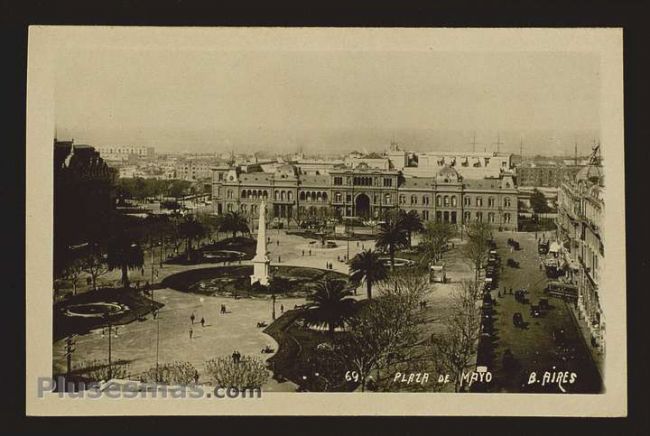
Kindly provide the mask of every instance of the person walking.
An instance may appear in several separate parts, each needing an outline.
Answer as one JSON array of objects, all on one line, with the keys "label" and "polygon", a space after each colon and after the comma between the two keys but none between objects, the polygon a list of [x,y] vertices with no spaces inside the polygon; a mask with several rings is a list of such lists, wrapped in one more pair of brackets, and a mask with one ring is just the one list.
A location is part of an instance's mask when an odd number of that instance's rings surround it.
[{"label": "person walking", "polygon": [[205,325],[205,319],[202,317],[200,321],[202,327],[206,326]]},{"label": "person walking", "polygon": [[189,331],[189,336],[190,340],[192,339],[193,335],[193,330],[191,327]]},{"label": "person walking", "polygon": [[190,317],[191,323],[193,326],[195,319],[195,315],[193,312]]},{"label": "person walking", "polygon": [[280,307],[281,313],[285,312],[284,311],[284,307],[282,303]]}]

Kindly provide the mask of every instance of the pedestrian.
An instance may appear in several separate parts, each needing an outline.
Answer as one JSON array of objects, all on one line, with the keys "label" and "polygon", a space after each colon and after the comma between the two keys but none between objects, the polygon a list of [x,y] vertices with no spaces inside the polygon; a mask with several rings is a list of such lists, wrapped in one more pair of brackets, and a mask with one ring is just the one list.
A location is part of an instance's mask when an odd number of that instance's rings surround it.
[{"label": "pedestrian", "polygon": [[190,317],[191,323],[193,326],[195,318],[195,314],[193,312]]},{"label": "pedestrian", "polygon": [[281,263],[281,256],[278,256],[278,263]]},{"label": "pedestrian", "polygon": [[305,254],[305,250],[303,248],[302,253],[303,258]]},{"label": "pedestrian", "polygon": [[205,319],[202,317],[200,321],[200,322],[203,328],[205,325]]},{"label": "pedestrian", "polygon": [[199,374],[197,370],[195,370],[194,376],[194,380],[195,384],[198,384],[199,378]]},{"label": "pedestrian", "polygon": [[280,239],[276,240],[276,245],[279,246],[280,241],[278,240]]},{"label": "pedestrian", "polygon": [[233,351],[232,356],[233,362],[236,363],[237,363],[237,352],[235,351]]},{"label": "pedestrian", "polygon": [[189,331],[189,336],[190,340],[192,339],[193,335],[193,330],[191,327]]},{"label": "pedestrian", "polygon": [[285,312],[284,311],[284,307],[282,303],[280,307],[281,313]]},{"label": "pedestrian", "polygon": [[310,248],[309,252],[309,256],[313,255],[312,254],[312,250]]}]

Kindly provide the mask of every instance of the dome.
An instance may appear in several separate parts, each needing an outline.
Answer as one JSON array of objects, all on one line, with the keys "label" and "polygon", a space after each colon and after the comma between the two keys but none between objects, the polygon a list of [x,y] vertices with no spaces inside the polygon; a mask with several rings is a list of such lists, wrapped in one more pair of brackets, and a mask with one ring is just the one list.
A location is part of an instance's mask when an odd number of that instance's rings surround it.
[{"label": "dome", "polygon": [[449,166],[445,166],[437,173],[436,177],[437,183],[444,183],[457,182],[461,178],[457,171],[453,168]]},{"label": "dome", "polygon": [[603,185],[604,177],[603,171],[601,166],[592,165],[588,165],[579,170],[576,176],[576,182],[588,182],[602,186]]}]

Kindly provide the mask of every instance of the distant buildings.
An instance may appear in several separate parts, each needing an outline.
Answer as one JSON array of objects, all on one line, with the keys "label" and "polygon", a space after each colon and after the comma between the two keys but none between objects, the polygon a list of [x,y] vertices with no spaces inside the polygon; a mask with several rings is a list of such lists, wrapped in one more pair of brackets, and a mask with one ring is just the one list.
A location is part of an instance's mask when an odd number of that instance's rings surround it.
[{"label": "distant buildings", "polygon": [[155,147],[135,146],[107,146],[105,147],[97,147],[97,150],[103,159],[107,161],[120,161],[118,162],[128,161],[130,157],[153,159],[155,156]]},{"label": "distant buildings", "polygon": [[176,178],[182,180],[193,181],[205,179],[210,179],[212,176],[212,169],[217,166],[217,162],[215,158],[193,158],[190,157],[186,158],[182,158],[177,160],[175,164],[175,170]]},{"label": "distant buildings", "polygon": [[558,188],[566,178],[573,178],[582,167],[573,165],[569,166],[563,164],[555,163],[537,164],[533,162],[524,162],[516,167],[516,176],[518,185],[528,187],[553,187]]},{"label": "distant buildings", "polygon": [[604,251],[604,237],[602,230],[604,211],[603,193],[604,181],[599,146],[594,149],[588,165],[580,169],[573,178],[561,184],[558,197],[559,211],[557,222],[560,236],[564,246],[563,253],[565,259],[568,279],[578,286],[578,309],[581,316],[587,322],[591,336],[592,345],[604,348],[605,340],[605,311],[602,305],[601,273],[603,269]]}]

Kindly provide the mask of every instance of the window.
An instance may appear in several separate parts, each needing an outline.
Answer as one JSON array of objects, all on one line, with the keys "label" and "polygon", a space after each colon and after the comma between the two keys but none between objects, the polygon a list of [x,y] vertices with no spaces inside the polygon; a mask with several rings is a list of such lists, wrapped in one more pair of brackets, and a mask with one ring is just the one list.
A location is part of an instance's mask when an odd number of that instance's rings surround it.
[{"label": "window", "polygon": [[482,197],[478,196],[480,197],[476,197],[476,206],[481,207],[483,206],[483,202]]},{"label": "window", "polygon": [[343,184],[343,178],[339,176],[335,177],[334,178],[334,185],[339,186]]},{"label": "window", "polygon": [[426,221],[430,220],[429,219],[429,211],[425,210],[423,210],[422,213],[422,219]]},{"label": "window", "polygon": [[385,194],[385,199],[384,204],[389,205],[392,203],[391,194]]},{"label": "window", "polygon": [[305,199],[305,192],[300,192],[299,196],[299,200],[304,201]]},{"label": "window", "polygon": [[465,223],[469,223],[471,219],[471,213],[467,211],[465,211],[463,217],[463,222]]},{"label": "window", "polygon": [[348,203],[352,201],[352,197],[351,194],[346,194],[346,202],[348,202]]},{"label": "window", "polygon": [[426,195],[422,197],[422,204],[425,205],[429,205],[429,196],[426,196]]},{"label": "window", "polygon": [[228,190],[227,193],[227,197],[228,199],[232,199],[233,197],[233,192],[232,190]]},{"label": "window", "polygon": [[436,198],[436,206],[440,207],[442,204],[442,197],[439,195],[437,195]]},{"label": "window", "polygon": [[436,222],[442,222],[442,213],[441,211],[437,211],[436,214]]},{"label": "window", "polygon": [[417,203],[417,197],[416,195],[412,195],[410,200],[412,205],[418,204]]},{"label": "window", "polygon": [[342,194],[340,192],[336,192],[335,195],[335,202],[339,202],[338,203],[342,202]]},{"label": "window", "polygon": [[511,221],[511,215],[510,213],[506,213],[503,215],[503,219],[504,223],[510,223]]},{"label": "window", "polygon": [[227,210],[228,212],[232,212],[233,208],[233,206],[230,202],[228,205],[227,203]]},{"label": "window", "polygon": [[495,221],[495,214],[493,212],[489,212],[487,216],[488,218],[488,222],[490,223],[494,223]]},{"label": "window", "polygon": [[286,194],[285,191],[281,191],[281,199],[283,202],[286,198]]},{"label": "window", "polygon": [[494,197],[488,197],[488,207],[494,207],[495,203],[495,201]]},{"label": "window", "polygon": [[402,205],[406,203],[406,196],[402,194],[400,195],[399,196],[399,204]]},{"label": "window", "polygon": [[504,207],[508,207],[507,208],[511,207],[511,199],[509,197],[505,197],[503,201],[504,201]]},{"label": "window", "polygon": [[471,198],[467,196],[465,197],[464,198],[464,206],[470,206],[471,204]]},{"label": "window", "polygon": [[279,191],[275,191],[274,196],[274,198],[276,201],[279,200]]},{"label": "window", "polygon": [[452,196],[451,199],[451,205],[452,207],[456,207],[457,205],[457,198],[456,196]]},{"label": "window", "polygon": [[386,187],[391,187],[392,185],[392,178],[384,178],[383,181],[383,186]]},{"label": "window", "polygon": [[483,222],[483,213],[481,212],[477,212],[476,214],[476,218],[478,222]]},{"label": "window", "polygon": [[449,196],[445,195],[444,198],[443,202],[445,207],[448,207],[450,204]]},{"label": "window", "polygon": [[287,194],[287,199],[290,201],[294,200],[293,199],[293,194],[290,190]]},{"label": "window", "polygon": [[246,199],[247,197],[247,193],[245,190],[241,192],[241,197],[242,199]]}]

